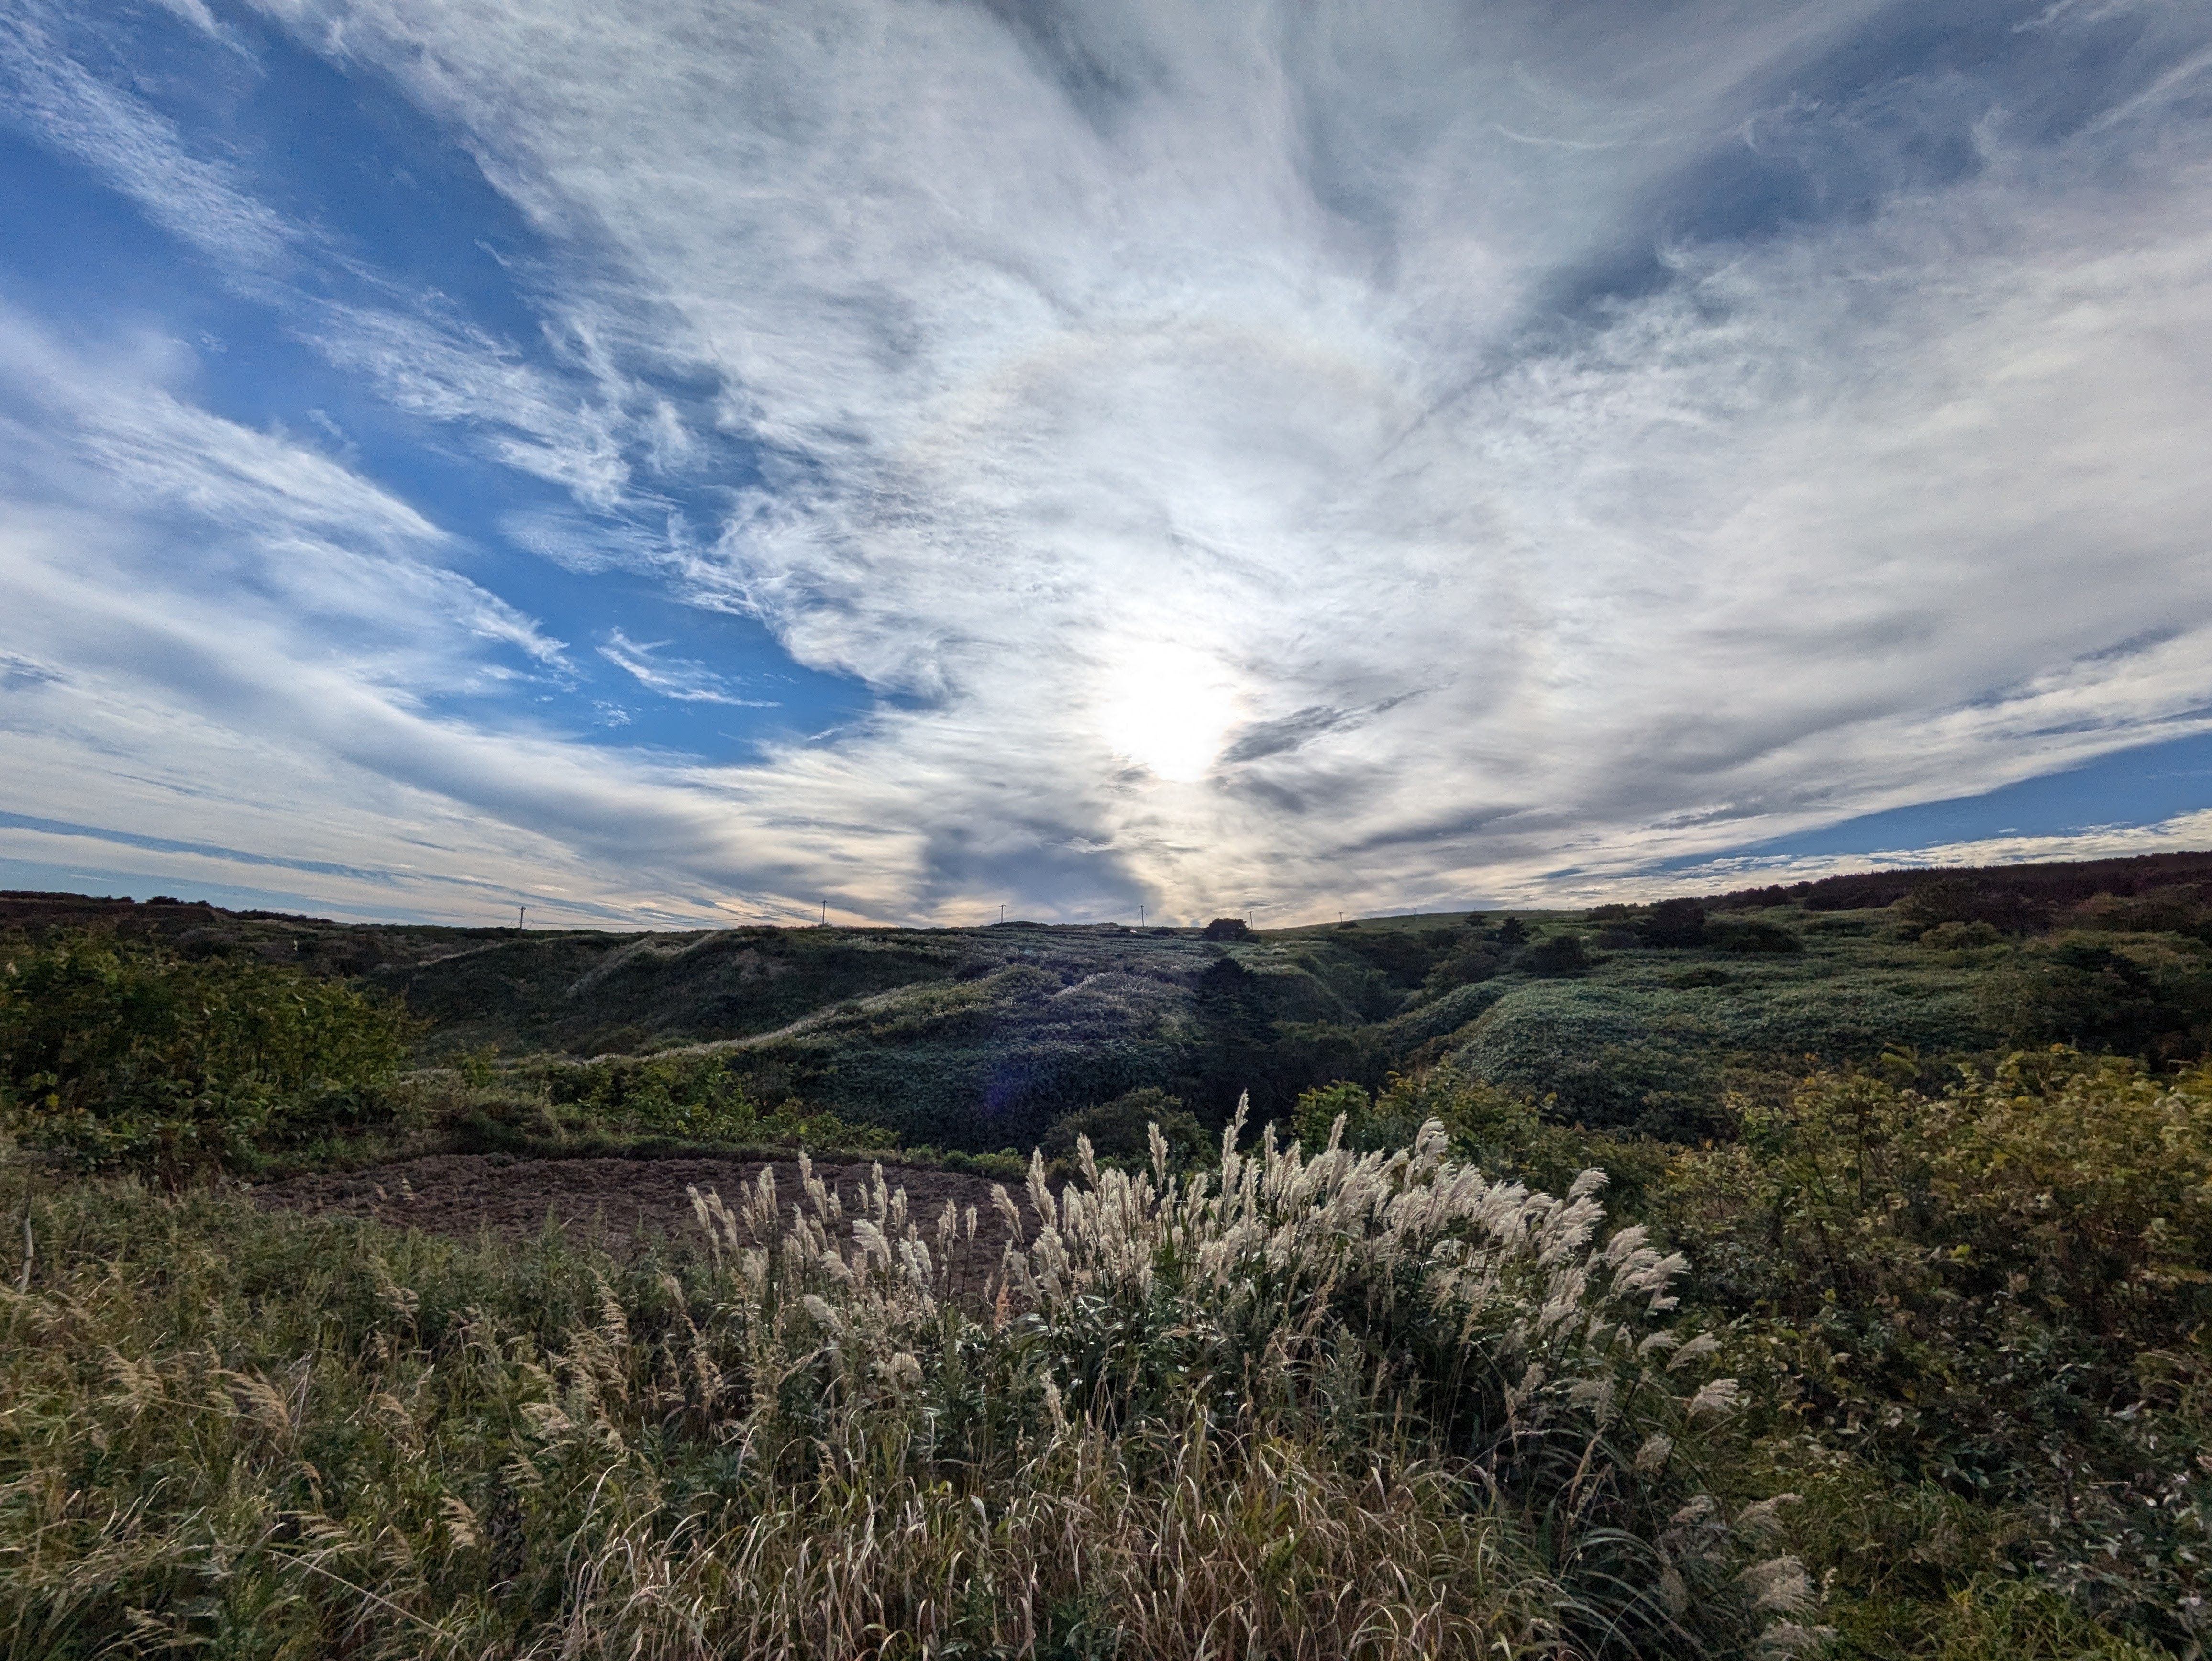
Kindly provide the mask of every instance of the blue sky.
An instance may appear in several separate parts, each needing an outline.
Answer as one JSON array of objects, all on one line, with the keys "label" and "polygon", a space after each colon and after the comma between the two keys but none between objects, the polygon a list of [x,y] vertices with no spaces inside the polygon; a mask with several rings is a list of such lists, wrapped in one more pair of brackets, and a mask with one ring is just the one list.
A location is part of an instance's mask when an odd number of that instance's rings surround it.
[{"label": "blue sky", "polygon": [[1180,4],[1169,0],[846,0],[802,5],[526,0],[8,0],[0,31],[0,885],[183,894],[359,916],[676,925],[738,918],[963,922],[997,915],[1297,917],[1612,895],[1890,862],[2059,857],[2212,843],[2212,17],[2192,3]]}]

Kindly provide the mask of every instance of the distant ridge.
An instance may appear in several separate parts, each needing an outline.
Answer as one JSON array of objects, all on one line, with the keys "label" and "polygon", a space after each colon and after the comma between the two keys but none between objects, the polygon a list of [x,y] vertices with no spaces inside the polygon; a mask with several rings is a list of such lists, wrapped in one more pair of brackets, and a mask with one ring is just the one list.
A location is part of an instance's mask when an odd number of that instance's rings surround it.
[{"label": "distant ridge", "polygon": [[1917,888],[1940,884],[1971,888],[1979,893],[2011,895],[2034,905],[2056,908],[2106,894],[2130,897],[2154,890],[2212,884],[2212,851],[2166,853],[2085,861],[1978,867],[1919,867],[1850,874],[1699,897],[1698,902],[1711,910],[1747,910],[1794,903],[1813,911],[1860,910],[1892,905]]}]

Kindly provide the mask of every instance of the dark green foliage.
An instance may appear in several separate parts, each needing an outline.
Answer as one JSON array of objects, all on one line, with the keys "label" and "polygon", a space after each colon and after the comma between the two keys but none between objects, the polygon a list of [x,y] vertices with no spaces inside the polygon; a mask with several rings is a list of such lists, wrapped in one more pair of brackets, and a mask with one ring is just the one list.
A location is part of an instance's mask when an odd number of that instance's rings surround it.
[{"label": "dark green foliage", "polygon": [[[834,1112],[789,1098],[771,1109],[763,1104],[749,1088],[750,1078],[728,1053],[694,1051],[637,1060],[602,1059],[591,1063],[549,1066],[526,1074],[541,1086],[550,1112],[526,1106],[504,1120],[528,1140],[553,1136],[605,1138],[609,1134],[672,1141],[688,1145],[786,1143],[817,1147],[855,1148],[896,1146],[896,1135],[880,1125],[848,1123]],[[464,1139],[497,1147],[501,1140],[495,1135]],[[495,1111],[487,1116],[495,1126],[502,1117]]]},{"label": "dark green foliage", "polygon": [[1990,978],[1983,995],[1990,1021],[2014,1045],[2061,1043],[2087,1050],[2169,1059],[2188,1059],[2203,1054],[2212,1034],[2212,953],[2194,941],[2172,936],[2114,939],[2110,935],[2067,933],[2022,955]]},{"label": "dark green foliage", "polygon": [[1582,934],[1570,932],[1547,935],[1517,953],[1513,965],[1540,977],[1583,974],[1593,965]]},{"label": "dark green foliage", "polygon": [[1443,992],[1488,980],[1506,970],[1511,955],[1510,949],[1471,929],[1437,958],[1424,979],[1425,989],[1431,992]]},{"label": "dark green foliage", "polygon": [[1201,931],[1201,938],[1209,941],[1242,940],[1250,938],[1253,933],[1248,923],[1241,918],[1229,917],[1216,917],[1209,922]]},{"label": "dark green foliage", "polygon": [[[1802,1074],[1808,1062],[1869,1063],[1890,1043],[1911,1045],[1937,1068],[2014,1043],[2058,1041],[2169,1060],[2200,1054],[2212,1024],[2198,937],[2200,889],[2168,873],[2134,891],[2068,901],[2069,933],[2016,938],[1976,917],[1927,925],[1914,945],[1896,913],[1801,910],[1796,890],[1601,908],[1585,920],[1545,914],[1430,914],[1205,943],[1192,932],[1048,927],[929,931],[757,928],[652,936],[352,929],[186,908],[135,908],[132,926],[179,928],[202,944],[322,964],[338,950],[380,959],[380,983],[403,984],[438,1024],[421,1053],[432,1061],[499,1043],[509,1056],[540,1054],[545,1045],[641,1060],[705,1043],[759,1110],[786,1101],[915,1143],[979,1151],[1032,1145],[1058,1120],[1141,1088],[1165,1090],[1217,1129],[1248,1091],[1259,1116],[1286,1118],[1302,1092],[1342,1079],[1379,1090],[1388,1077],[1459,1056],[1483,1078],[1553,1100],[1562,1117],[1689,1140],[1728,1134],[1723,1094]],[[1972,873],[1899,875],[1893,891],[1937,911],[1998,890]],[[529,1103],[515,1102],[503,1133],[542,1135]],[[2069,940],[2105,948],[2111,958],[2064,960]]]},{"label": "dark green foliage", "polygon": [[1928,929],[1918,936],[1918,944],[1924,949],[1935,951],[1972,951],[1999,944],[2004,938],[2002,930],[1985,921],[1943,922]]},{"label": "dark green foliage", "polygon": [[1801,952],[1805,949],[1802,938],[1788,927],[1767,918],[1709,917],[1705,928],[1706,943],[1721,950],[1739,954],[1759,953],[1781,954]]},{"label": "dark green foliage", "polygon": [[1964,875],[1936,879],[1916,885],[1894,907],[1900,928],[1915,936],[1942,924],[1982,922],[2009,934],[2037,930],[2047,923],[2051,912],[2050,905],[2014,888],[1995,885],[1986,880]]},{"label": "dark green foliage", "polygon": [[1468,931],[1455,929],[1361,929],[1342,931],[1334,937],[1335,942],[1382,973],[1393,987],[1409,989],[1421,986],[1440,958],[1479,947],[1479,941]]},{"label": "dark green foliage", "polygon": [[2191,884],[2158,887],[2131,895],[2100,894],[2082,901],[2063,911],[2056,921],[2063,927],[2121,933],[2162,933],[2185,935],[2212,944],[2212,908],[2205,902],[2206,884]]},{"label": "dark green foliage", "polygon": [[0,1116],[23,1144],[93,1167],[127,1165],[175,1178],[196,1166],[246,1164],[258,1152],[358,1129],[390,1116],[390,1092],[416,1028],[402,1008],[295,970],[220,956],[190,961],[157,945],[86,933],[54,932],[35,945],[21,937],[0,944]]},{"label": "dark green foliage", "polygon": [[2009,895],[2037,909],[2064,908],[2100,896],[2127,897],[2177,887],[2197,888],[2212,880],[2212,853],[2197,852],[2064,862],[1941,870],[1899,870],[1857,873],[1714,897],[1705,903],[1715,910],[1758,909],[1793,903],[1815,912],[1863,910],[1893,906],[1925,885],[1948,885],[1952,891]]},{"label": "dark green foliage", "polygon": [[1723,970],[1714,965],[1666,975],[1668,959],[1646,959],[1648,979],[1624,983],[1594,976],[1516,984],[1468,1026],[1449,1053],[1474,1077],[1553,1099],[1559,1113],[1589,1123],[1689,1141],[1728,1133],[1722,1098],[1745,1073],[1802,1074],[1808,1055],[1834,1062],[1878,1056],[1888,1043],[1907,1043],[1931,1054],[1981,1050],[1991,1041],[1970,980],[1954,985],[1855,977],[1848,982],[1813,976],[1753,979],[1750,970]]},{"label": "dark green foliage", "polygon": [[1157,1087],[1135,1090],[1109,1102],[1070,1114],[1054,1123],[1042,1137],[1041,1147],[1047,1159],[1071,1165],[1077,1157],[1079,1138],[1088,1138],[1096,1158],[1102,1163],[1134,1170],[1151,1159],[1149,1128],[1157,1125],[1168,1144],[1172,1168],[1179,1170],[1195,1160],[1202,1162],[1210,1153],[1212,1139],[1195,1116],[1174,1097]]},{"label": "dark green foliage", "polygon": [[1383,1088],[1373,1092],[1346,1080],[1308,1091],[1299,1098],[1292,1116],[1292,1131],[1309,1149],[1326,1145],[1340,1115],[1344,1120],[1341,1145],[1360,1152],[1409,1146],[1429,1119],[1444,1127],[1453,1154],[1494,1177],[1514,1178],[1543,1192],[1563,1193],[1588,1169],[1601,1169],[1608,1174],[1609,1208],[1625,1215],[1637,1216],[1668,1169],[1671,1149],[1648,1138],[1618,1135],[1559,1123],[1527,1094],[1486,1083],[1446,1064],[1411,1075],[1392,1075]]},{"label": "dark green foliage", "polygon": [[1704,908],[1693,900],[1671,899],[1660,902],[1642,922],[1641,930],[1649,946],[1668,949],[1685,949],[1705,944],[1705,916]]},{"label": "dark green foliage", "polygon": [[445,1043],[459,1048],[493,1040],[516,1052],[548,1050],[586,1056],[763,1033],[840,1001],[951,977],[961,964],[961,955],[927,935],[884,931],[746,928],[701,934],[624,936],[514,933],[410,965],[378,970],[375,983],[404,995],[410,1007],[434,1021]]}]

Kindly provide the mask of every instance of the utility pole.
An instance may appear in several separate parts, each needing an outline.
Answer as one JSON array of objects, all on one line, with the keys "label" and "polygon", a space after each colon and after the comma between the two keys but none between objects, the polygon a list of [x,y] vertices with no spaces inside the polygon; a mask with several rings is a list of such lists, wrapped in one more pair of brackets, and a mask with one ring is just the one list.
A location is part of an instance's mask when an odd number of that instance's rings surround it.
[{"label": "utility pole", "polygon": [[826,928],[827,924],[826,910],[826,899],[822,903],[821,919],[821,925]]},{"label": "utility pole", "polygon": [[1004,925],[1006,905],[1002,903],[1000,906],[1000,924]]},{"label": "utility pole", "polygon": [[526,905],[518,905],[518,928],[519,932],[526,928]]},{"label": "utility pole", "polygon": [[1139,913],[1140,928],[1144,926],[1146,915],[1144,904],[1140,902]]}]

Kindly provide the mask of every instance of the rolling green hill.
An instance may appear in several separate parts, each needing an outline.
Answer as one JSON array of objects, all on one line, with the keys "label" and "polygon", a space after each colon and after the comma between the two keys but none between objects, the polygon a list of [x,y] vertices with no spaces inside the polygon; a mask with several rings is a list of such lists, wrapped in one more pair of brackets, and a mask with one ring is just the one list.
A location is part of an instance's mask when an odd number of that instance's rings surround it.
[{"label": "rolling green hill", "polygon": [[1303,1091],[1344,1079],[1368,1086],[1442,1061],[1582,1123],[1692,1141],[1722,1129],[1728,1092],[1772,1090],[1809,1070],[1905,1052],[1929,1076],[2008,1047],[2057,1041],[2166,1062],[2200,1054],[2212,1029],[2212,914],[2203,902],[2212,856],[1978,871],[1891,873],[1595,911],[1427,914],[1206,939],[1200,930],[1016,923],[975,929],[772,928],[646,934],[358,926],[188,904],[0,896],[0,922],[18,931],[88,927],[160,940],[185,957],[232,956],[301,966],[399,999],[422,1022],[419,1058],[491,1057],[561,1100],[622,1094],[641,1067],[766,1104],[788,1101],[916,1143],[982,1151],[1031,1146],[1065,1116],[1154,1090],[1218,1125],[1247,1091],[1259,1116],[1285,1117]]}]

